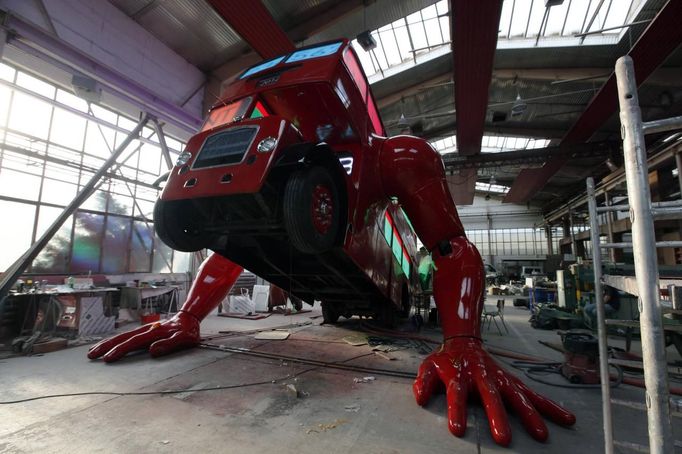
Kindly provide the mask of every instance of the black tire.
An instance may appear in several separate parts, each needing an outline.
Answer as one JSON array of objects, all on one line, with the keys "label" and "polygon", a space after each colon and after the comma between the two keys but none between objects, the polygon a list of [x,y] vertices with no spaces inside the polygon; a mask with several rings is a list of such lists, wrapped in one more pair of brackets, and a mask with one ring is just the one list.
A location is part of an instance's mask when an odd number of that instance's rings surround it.
[{"label": "black tire", "polygon": [[341,226],[341,203],[340,190],[330,172],[326,167],[314,166],[295,172],[288,180],[284,190],[283,207],[284,224],[292,245],[301,252],[309,254],[318,254],[328,251],[335,245]]},{"label": "black tire", "polygon": [[164,243],[175,250],[185,252],[195,252],[209,247],[213,238],[202,234],[200,230],[193,223],[199,221],[194,215],[185,211],[194,211],[182,209],[178,202],[165,202],[159,199],[155,204],[154,209],[154,226],[157,234]]},{"label": "black tire", "polygon": [[321,304],[323,320],[325,324],[333,324],[337,323],[340,315],[334,306],[329,303],[323,302]]}]

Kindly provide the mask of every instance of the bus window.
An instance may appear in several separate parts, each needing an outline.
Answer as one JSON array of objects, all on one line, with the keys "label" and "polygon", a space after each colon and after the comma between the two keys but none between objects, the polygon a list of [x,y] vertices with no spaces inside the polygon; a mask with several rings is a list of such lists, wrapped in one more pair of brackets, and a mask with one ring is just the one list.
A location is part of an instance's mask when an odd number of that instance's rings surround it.
[{"label": "bus window", "polygon": [[384,129],[378,110],[370,93],[369,88],[364,73],[361,68],[354,53],[349,48],[344,55],[344,61],[362,96],[362,98],[366,105],[367,110],[373,129],[376,134],[385,135]]},{"label": "bus window", "polygon": [[221,125],[233,122],[236,118],[243,117],[251,104],[252,98],[250,97],[246,97],[232,103],[214,108],[209,113],[200,131],[203,131],[214,128]]},{"label": "bus window", "polygon": [[383,234],[386,241],[391,250],[394,257],[398,263],[400,269],[406,276],[410,276],[411,263],[407,251],[404,246],[403,242],[394,226],[394,222],[387,210],[384,217],[384,225]]}]

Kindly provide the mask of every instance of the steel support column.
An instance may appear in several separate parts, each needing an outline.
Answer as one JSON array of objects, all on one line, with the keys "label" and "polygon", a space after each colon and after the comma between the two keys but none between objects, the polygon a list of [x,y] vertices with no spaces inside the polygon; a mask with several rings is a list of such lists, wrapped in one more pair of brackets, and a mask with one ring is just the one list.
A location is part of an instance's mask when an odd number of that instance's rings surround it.
[{"label": "steel support column", "polygon": [[5,298],[20,275],[28,268],[35,258],[48,243],[57,232],[68,217],[72,215],[78,207],[90,197],[97,186],[100,180],[116,162],[117,159],[133,140],[137,138],[148,120],[148,115],[145,113],[142,119],[121,144],[111,155],[109,158],[84,186],[81,190],[39,239],[18,259],[3,274],[0,283],[0,306],[4,303]]},{"label": "steel support column", "polygon": [[161,125],[157,119],[153,117],[152,122],[153,128],[157,136],[163,157],[167,167],[169,170],[173,168],[173,162],[170,155],[165,138],[165,134],[164,133]]},{"label": "steel support column", "polygon": [[594,277],[594,288],[597,311],[597,318],[600,374],[602,398],[604,444],[605,454],[613,454],[613,431],[610,392],[610,379],[608,363],[608,350],[605,312],[602,287],[602,268],[600,244],[600,233],[596,201],[594,179],[590,176],[587,180],[587,187],[588,203]]},{"label": "steel support column", "polygon": [[673,453],[674,448],[669,405],[669,387],[667,373],[662,315],[659,303],[659,282],[656,246],[648,178],[646,150],[633,61],[630,56],[618,58],[616,65],[618,96],[622,128],[626,178],[632,223],[633,252],[639,297],[640,323],[648,420],[649,448],[651,453]]}]

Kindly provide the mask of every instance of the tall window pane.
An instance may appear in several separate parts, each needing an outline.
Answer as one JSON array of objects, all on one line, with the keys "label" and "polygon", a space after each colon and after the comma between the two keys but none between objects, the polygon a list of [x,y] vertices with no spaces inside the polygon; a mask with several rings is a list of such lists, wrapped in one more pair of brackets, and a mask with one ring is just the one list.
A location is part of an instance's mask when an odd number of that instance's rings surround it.
[{"label": "tall window pane", "polygon": [[75,226],[70,269],[72,273],[78,273],[99,272],[99,264],[101,249],[101,244],[104,222],[104,216],[97,214],[78,212],[75,216]]},{"label": "tall window pane", "polygon": [[103,246],[102,269],[102,273],[125,273],[127,270],[128,256],[128,246],[130,237],[131,219],[126,217],[108,216],[104,236]]},{"label": "tall window pane", "polygon": [[12,239],[3,243],[3,250],[0,256],[0,270],[4,271],[27,250],[31,243],[31,238],[33,227],[33,223],[35,216],[35,206],[33,205],[0,200],[0,212],[6,216],[5,221],[0,222],[0,238]]},{"label": "tall window pane", "polygon": [[151,268],[152,239],[153,233],[151,226],[147,227],[144,222],[134,221],[131,243],[131,249],[129,271],[132,272],[150,272]]},{"label": "tall window pane", "polygon": [[[62,225],[46,246],[39,254],[33,262],[31,270],[35,273],[68,273],[68,268],[69,254],[71,247],[71,237],[73,218],[69,217]],[[63,210],[59,208],[41,206],[39,210],[37,229],[37,238],[39,238],[52,224],[57,217]]]}]

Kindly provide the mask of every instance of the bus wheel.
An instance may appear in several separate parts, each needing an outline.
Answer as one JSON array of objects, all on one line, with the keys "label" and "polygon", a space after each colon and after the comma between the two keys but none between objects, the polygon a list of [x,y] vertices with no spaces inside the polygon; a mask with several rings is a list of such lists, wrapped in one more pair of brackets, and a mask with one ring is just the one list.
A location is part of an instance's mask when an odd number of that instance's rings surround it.
[{"label": "bus wheel", "polygon": [[188,206],[182,206],[175,201],[166,202],[159,199],[155,204],[154,209],[154,227],[159,237],[166,245],[175,250],[186,252],[194,252],[209,247],[214,238],[213,236],[204,234],[196,225],[201,222],[198,213],[191,213],[192,210],[187,210]]},{"label": "bus wheel", "polygon": [[338,321],[340,314],[337,312],[335,306],[327,302],[322,302],[321,306],[322,310],[323,322],[326,324],[334,324]]},{"label": "bus wheel", "polygon": [[339,232],[341,215],[341,203],[339,189],[328,169],[321,166],[315,166],[293,173],[285,186],[283,202],[283,215],[285,228],[294,247],[301,252],[311,254],[319,254],[327,251],[333,247]]}]

